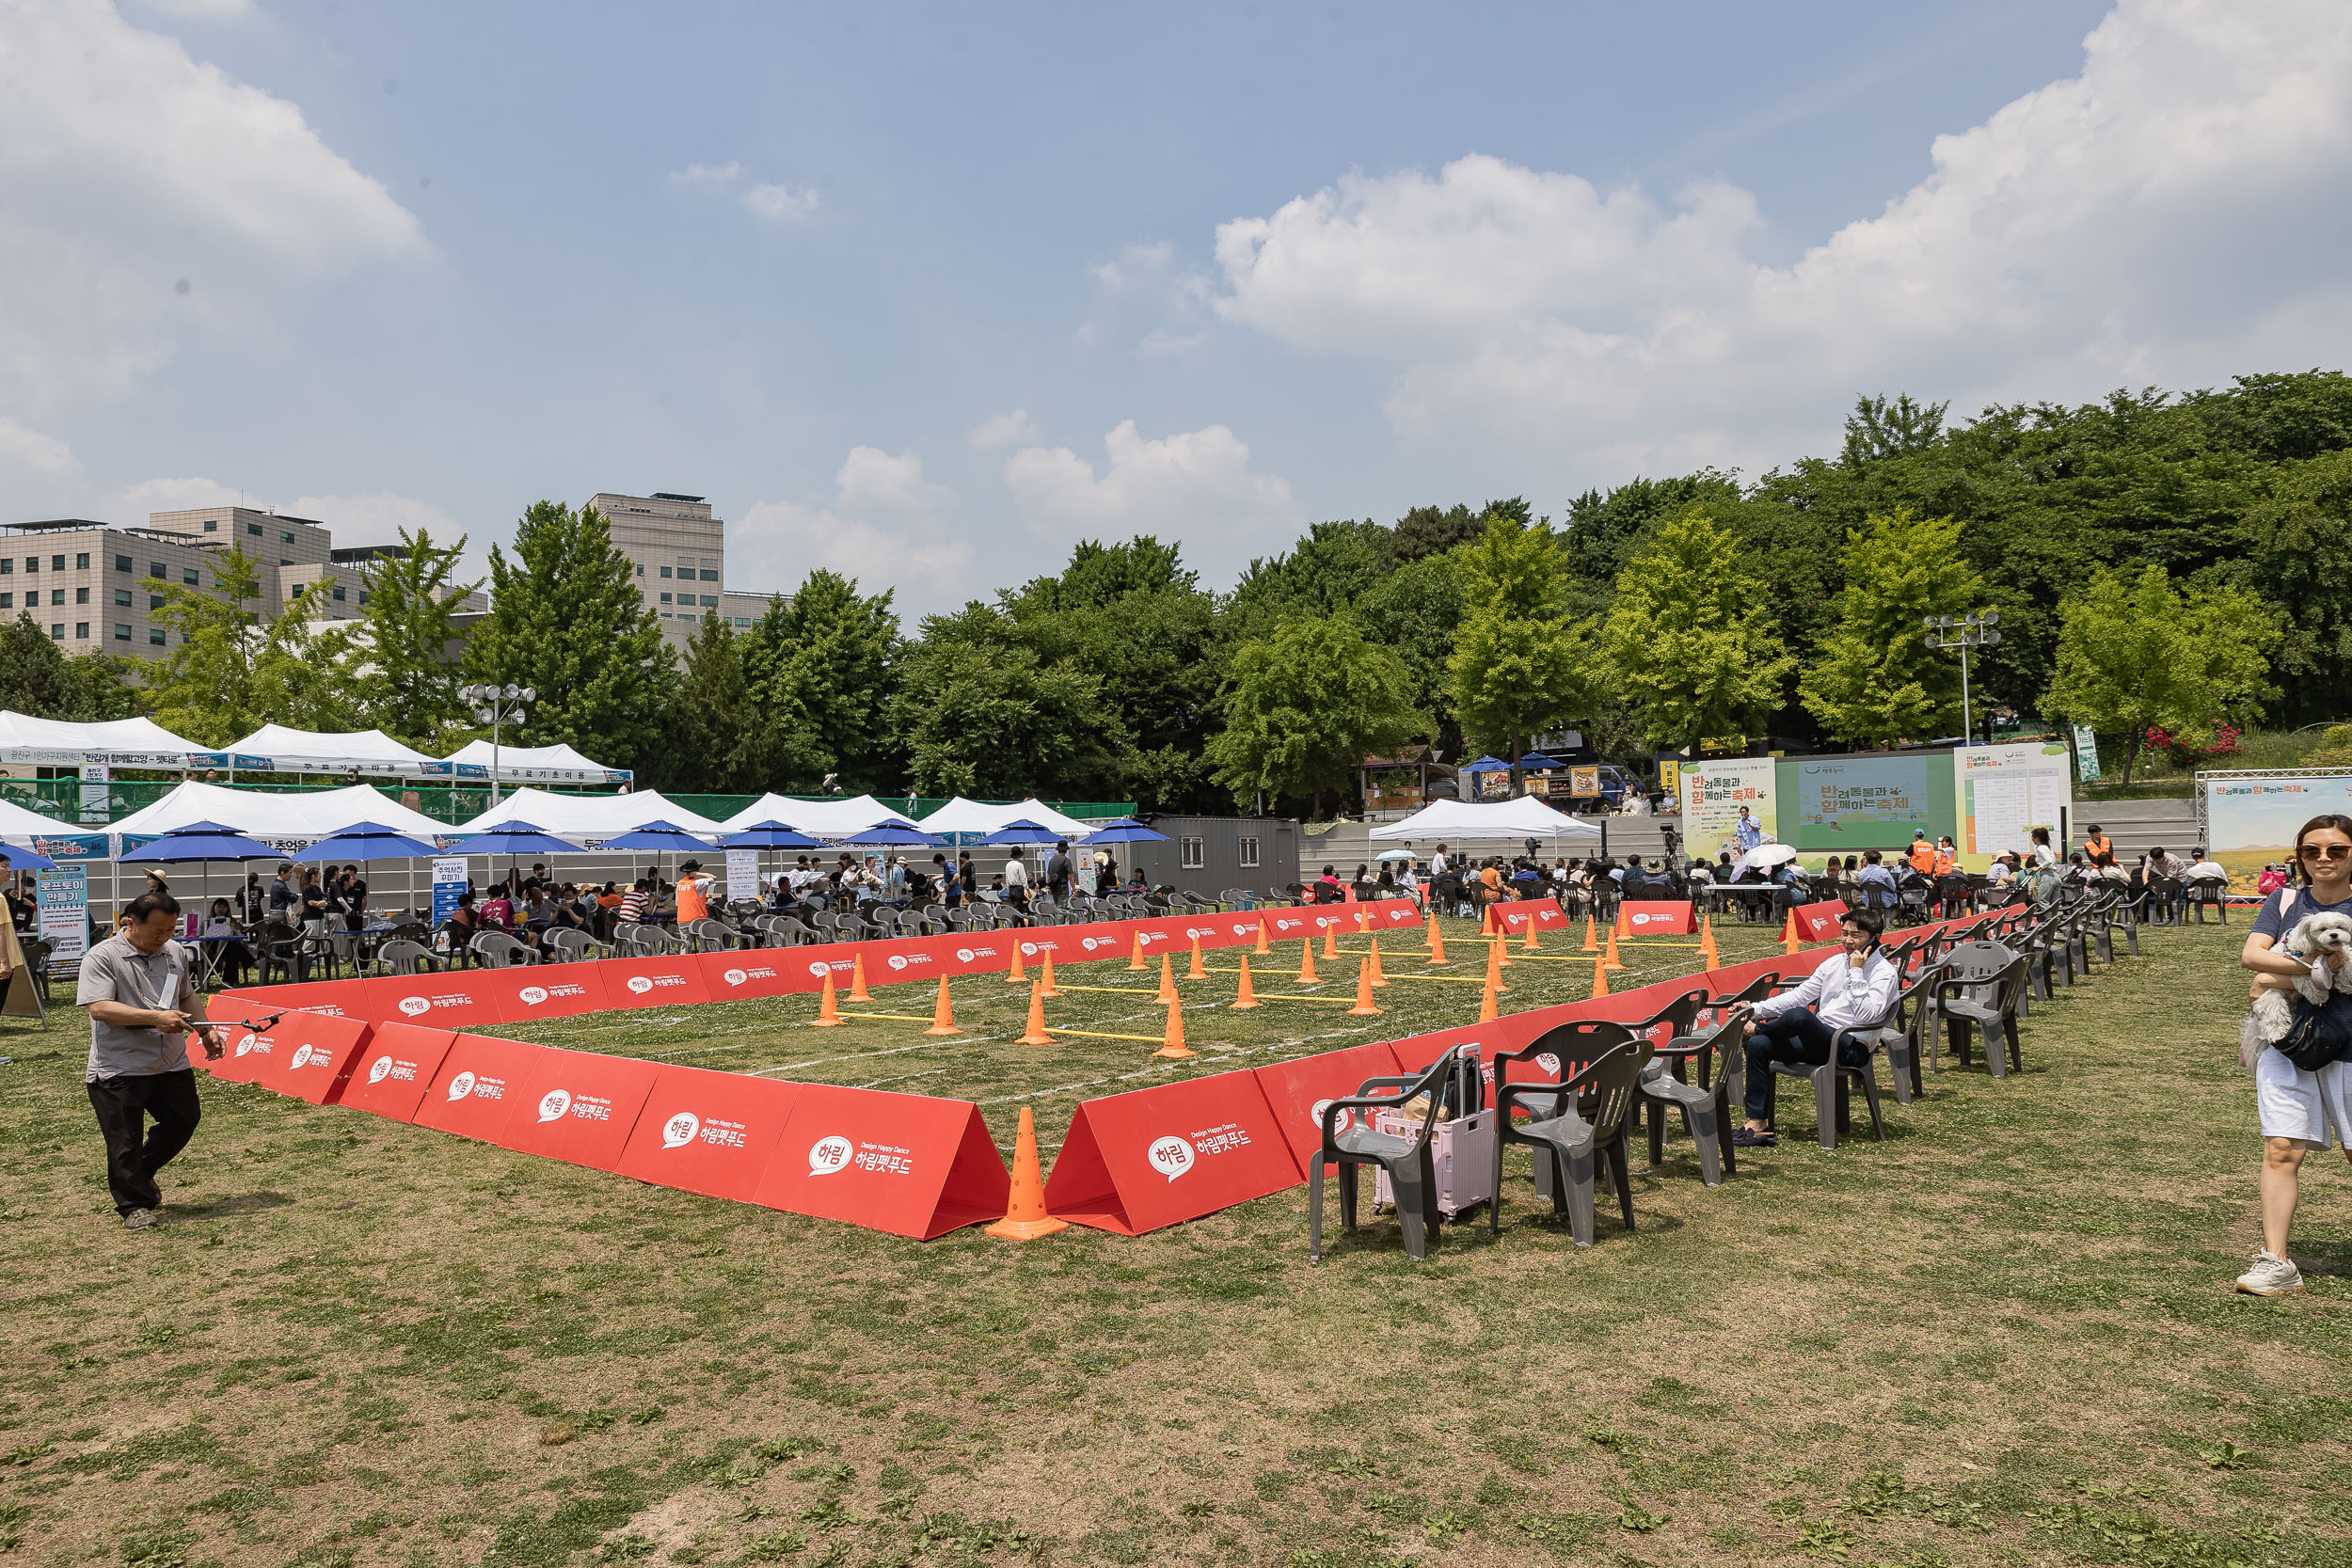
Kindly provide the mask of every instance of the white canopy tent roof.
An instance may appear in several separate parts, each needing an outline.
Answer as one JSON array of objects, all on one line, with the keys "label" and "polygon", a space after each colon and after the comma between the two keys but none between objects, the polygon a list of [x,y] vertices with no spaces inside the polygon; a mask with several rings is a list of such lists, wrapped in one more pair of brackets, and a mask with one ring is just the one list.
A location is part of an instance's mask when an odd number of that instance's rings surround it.
[{"label": "white canopy tent roof", "polygon": [[286,793],[239,788],[191,781],[182,783],[157,801],[116,822],[107,831],[132,835],[156,835],[198,821],[214,821],[269,843],[305,845],[359,822],[373,822],[427,842],[453,830],[404,805],[372,785],[358,784],[332,790]]},{"label": "white canopy tent roof", "polygon": [[38,719],[10,711],[0,711],[0,763],[74,766],[94,762],[127,767],[179,769],[188,767],[191,755],[207,750],[197,743],[171,733],[145,717],[105,721],[81,722]]},{"label": "white canopy tent roof", "polygon": [[502,782],[618,784],[632,781],[632,770],[609,768],[583,755],[567,743],[545,747],[494,746],[487,740],[474,740],[445,760],[473,777],[489,777],[495,752],[497,778]]},{"label": "white canopy tent roof", "polygon": [[499,823],[513,820],[525,821],[559,837],[584,843],[617,836],[646,823],[662,820],[697,834],[717,835],[721,824],[669,800],[659,790],[612,795],[560,794],[526,786],[515,790],[495,806],[452,832],[470,836]]},{"label": "white canopy tent roof", "polygon": [[108,830],[100,826],[87,829],[46,816],[11,802],[0,800],[0,838],[20,842],[36,837],[76,834],[87,832],[104,832]]},{"label": "white canopy tent roof", "polygon": [[834,800],[794,800],[771,793],[726,819],[723,826],[729,833],[772,818],[811,836],[837,841],[884,822],[920,828],[912,818],[886,806],[869,795]]},{"label": "white canopy tent roof", "polygon": [[269,723],[225,748],[241,767],[251,768],[256,759],[267,759],[275,772],[340,772],[354,767],[366,775],[421,778],[430,773],[447,776],[451,767],[376,730],[337,733],[310,732]]},{"label": "white canopy tent roof", "polygon": [[957,796],[919,823],[922,831],[937,835],[956,833],[987,835],[1014,822],[1026,820],[1074,840],[1090,831],[1089,824],[1057,812],[1033,797],[1009,805],[989,804]]},{"label": "white canopy tent roof", "polygon": [[1600,829],[1562,813],[1531,796],[1506,801],[1488,803],[1438,800],[1398,822],[1375,826],[1368,834],[1373,839],[1447,840],[1516,840],[1533,837],[1600,839]]}]

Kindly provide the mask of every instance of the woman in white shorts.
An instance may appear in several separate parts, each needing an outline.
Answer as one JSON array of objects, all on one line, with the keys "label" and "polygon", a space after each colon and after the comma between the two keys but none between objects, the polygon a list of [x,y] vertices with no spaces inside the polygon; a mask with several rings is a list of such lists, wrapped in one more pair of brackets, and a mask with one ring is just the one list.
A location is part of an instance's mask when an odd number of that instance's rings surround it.
[{"label": "woman in white shorts", "polygon": [[[2283,1295],[2302,1289],[2300,1272],[2288,1258],[2288,1237],[2297,1200],[2299,1169],[2307,1150],[2342,1144],[2352,1160],[2352,1063],[2339,1059],[2309,1071],[2297,1068],[2280,1052],[2265,1046],[2255,1062],[2255,1081],[2265,1154],[2260,1179],[2264,1243],[2235,1285],[2239,1291],[2261,1295]],[[2271,949],[2306,916],[2321,912],[2352,913],[2352,817],[2326,814],[2306,823],[2296,836],[2297,881],[2265,898],[2242,951],[2241,963],[2257,974],[2253,995],[2265,988],[2287,989],[2311,972],[2303,962]]]}]

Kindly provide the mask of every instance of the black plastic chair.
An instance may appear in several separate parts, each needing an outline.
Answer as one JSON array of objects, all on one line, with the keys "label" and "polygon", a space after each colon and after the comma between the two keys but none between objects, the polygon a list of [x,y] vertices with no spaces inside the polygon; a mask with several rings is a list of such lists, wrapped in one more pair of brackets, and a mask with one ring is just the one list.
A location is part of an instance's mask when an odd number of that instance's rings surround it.
[{"label": "black plastic chair", "polygon": [[[1564,1031],[1549,1031],[1522,1052],[1499,1055],[1493,1064],[1496,1142],[1489,1215],[1490,1235],[1499,1233],[1502,1156],[1507,1146],[1523,1143],[1532,1148],[1541,1189],[1548,1185],[1555,1212],[1567,1214],[1576,1244],[1590,1247],[1596,1240],[1596,1163],[1605,1161],[1628,1232],[1636,1228],[1630,1192],[1629,1134],[1636,1110],[1641,1077],[1655,1051],[1625,1026],[1581,1020],[1575,1037],[1553,1038]],[[1562,1061],[1564,1082],[1508,1082],[1509,1065],[1553,1053]],[[1513,1111],[1524,1107],[1530,1119],[1514,1125]]]},{"label": "black plastic chair", "polygon": [[[1356,1231],[1360,1166],[1370,1165],[1388,1173],[1407,1258],[1420,1261],[1441,1222],[1430,1140],[1444,1105],[1446,1082],[1455,1071],[1454,1056],[1449,1051],[1416,1078],[1376,1078],[1364,1081],[1356,1095],[1326,1101],[1319,1116],[1322,1144],[1309,1175],[1310,1261],[1321,1259],[1324,1174],[1327,1165],[1337,1166],[1342,1223],[1345,1231]],[[1375,1131],[1369,1112],[1398,1107],[1417,1096],[1427,1096],[1428,1109],[1417,1135],[1406,1137]],[[1343,1130],[1337,1124],[1344,1113],[1349,1123]]]}]

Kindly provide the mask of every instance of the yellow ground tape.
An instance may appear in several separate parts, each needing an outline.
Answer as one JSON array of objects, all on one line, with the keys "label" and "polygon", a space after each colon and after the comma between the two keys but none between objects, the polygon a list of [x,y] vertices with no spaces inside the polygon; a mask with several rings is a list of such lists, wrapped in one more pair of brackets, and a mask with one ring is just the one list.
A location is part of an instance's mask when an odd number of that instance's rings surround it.
[{"label": "yellow ground tape", "polygon": [[1057,985],[1057,990],[1075,990],[1107,992],[1142,995],[1157,995],[1156,988],[1139,988],[1095,986],[1072,983],[1062,983]]},{"label": "yellow ground tape", "polygon": [[838,1017],[869,1020],[931,1022],[935,1022],[934,1016],[897,1015],[842,1012]]},{"label": "yellow ground tape", "polygon": [[1352,1002],[1352,996],[1330,995],[1325,996],[1275,993],[1271,994],[1260,993],[1256,999],[1262,1002],[1279,1001],[1321,1002],[1336,1003],[1341,1002]]},{"label": "yellow ground tape", "polygon": [[1048,1024],[1047,1033],[1057,1037],[1065,1036],[1161,1044],[1165,1043],[1162,1037],[1143,1037],[1066,1029]]},{"label": "yellow ground tape", "polygon": [[1484,985],[1484,976],[1444,975],[1401,972],[1394,975],[1386,976],[1390,979],[1422,980],[1479,985]]}]

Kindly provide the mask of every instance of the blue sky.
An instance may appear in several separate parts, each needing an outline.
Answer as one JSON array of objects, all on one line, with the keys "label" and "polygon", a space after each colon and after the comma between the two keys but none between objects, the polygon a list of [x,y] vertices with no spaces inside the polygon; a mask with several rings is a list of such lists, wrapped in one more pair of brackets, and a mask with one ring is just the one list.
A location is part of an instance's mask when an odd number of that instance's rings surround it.
[{"label": "blue sky", "polygon": [[140,515],[238,495],[325,518],[356,541],[420,521],[495,541],[530,500],[618,488],[707,493],[731,521],[729,587],[777,590],[829,563],[925,612],[1053,567],[1079,536],[1172,534],[1215,586],[1315,519],[1520,493],[1555,515],[1578,489],[1710,462],[1749,470],[1830,445],[1855,392],[2081,398],[2124,383],[2205,384],[2237,371],[2341,364],[2348,313],[2340,270],[2352,46],[2341,6],[2180,0],[1929,7],[1198,5],[1188,7],[475,6],[0,0],[0,488],[12,516]]}]

